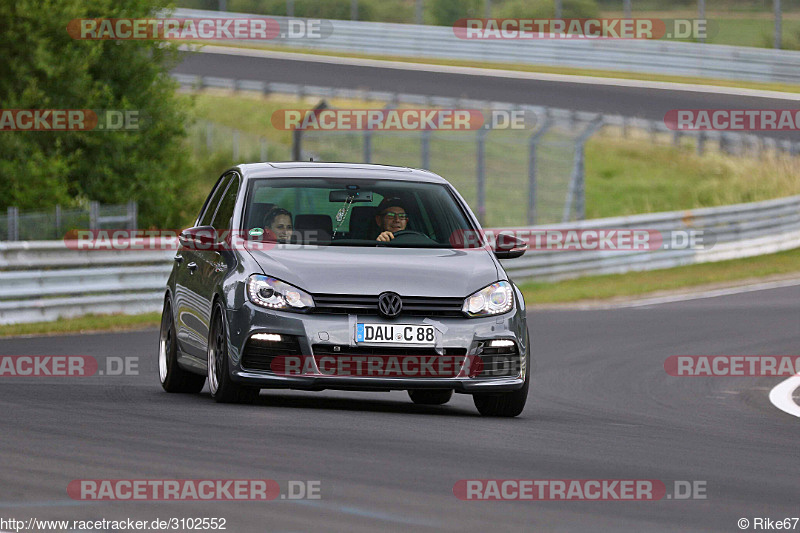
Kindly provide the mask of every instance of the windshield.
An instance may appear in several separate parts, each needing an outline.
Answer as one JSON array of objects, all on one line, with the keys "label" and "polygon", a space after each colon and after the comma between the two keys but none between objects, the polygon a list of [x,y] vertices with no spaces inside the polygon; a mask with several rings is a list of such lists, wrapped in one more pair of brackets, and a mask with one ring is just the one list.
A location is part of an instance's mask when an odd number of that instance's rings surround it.
[{"label": "windshield", "polygon": [[345,246],[378,246],[438,248],[465,248],[463,233],[477,233],[447,186],[438,184],[382,180],[357,179],[294,178],[290,179],[259,179],[250,181],[245,208],[243,230],[250,240],[276,241],[282,243]]}]

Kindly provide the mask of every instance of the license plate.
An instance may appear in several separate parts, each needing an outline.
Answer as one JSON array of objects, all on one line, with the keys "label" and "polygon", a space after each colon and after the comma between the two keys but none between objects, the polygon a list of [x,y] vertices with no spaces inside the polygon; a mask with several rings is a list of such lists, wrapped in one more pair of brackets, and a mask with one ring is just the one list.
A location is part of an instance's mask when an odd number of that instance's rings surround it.
[{"label": "license plate", "polygon": [[435,327],[428,325],[390,324],[377,324],[357,323],[356,341],[359,343],[365,343],[380,344],[382,343],[391,344],[435,345]]}]

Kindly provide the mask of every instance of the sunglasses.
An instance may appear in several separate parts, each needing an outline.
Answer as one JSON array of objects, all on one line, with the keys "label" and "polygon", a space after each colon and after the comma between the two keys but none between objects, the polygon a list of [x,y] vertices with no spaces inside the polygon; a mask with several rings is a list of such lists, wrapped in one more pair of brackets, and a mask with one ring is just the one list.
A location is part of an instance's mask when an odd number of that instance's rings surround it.
[{"label": "sunglasses", "polygon": [[394,220],[396,216],[397,220],[405,221],[409,219],[408,214],[404,213],[399,213],[389,212],[382,215],[390,220]]}]

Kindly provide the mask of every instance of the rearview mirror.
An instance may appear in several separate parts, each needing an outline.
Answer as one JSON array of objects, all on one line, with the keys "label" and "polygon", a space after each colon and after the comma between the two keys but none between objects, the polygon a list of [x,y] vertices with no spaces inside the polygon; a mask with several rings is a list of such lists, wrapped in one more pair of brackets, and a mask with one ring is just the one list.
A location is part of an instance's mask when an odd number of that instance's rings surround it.
[{"label": "rearview mirror", "polygon": [[343,202],[348,201],[348,199],[352,197],[352,202],[371,202],[373,199],[373,192],[350,190],[334,190],[329,192],[329,202]]}]

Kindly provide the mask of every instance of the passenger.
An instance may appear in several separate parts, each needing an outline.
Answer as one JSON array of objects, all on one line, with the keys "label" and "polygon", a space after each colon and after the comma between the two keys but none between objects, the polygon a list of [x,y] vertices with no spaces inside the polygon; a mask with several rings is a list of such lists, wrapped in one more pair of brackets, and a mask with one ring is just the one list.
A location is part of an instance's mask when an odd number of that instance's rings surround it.
[{"label": "passenger", "polygon": [[278,243],[287,243],[291,240],[293,232],[292,214],[288,210],[275,206],[264,216],[264,227],[273,233]]},{"label": "passenger", "polygon": [[378,227],[378,234],[376,240],[383,242],[388,242],[395,238],[394,234],[398,232],[406,229],[408,222],[408,215],[401,199],[396,197],[386,197],[379,205],[376,211],[375,222]]}]

